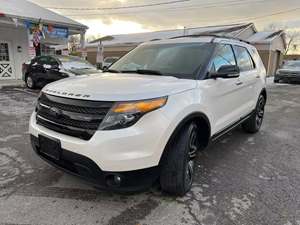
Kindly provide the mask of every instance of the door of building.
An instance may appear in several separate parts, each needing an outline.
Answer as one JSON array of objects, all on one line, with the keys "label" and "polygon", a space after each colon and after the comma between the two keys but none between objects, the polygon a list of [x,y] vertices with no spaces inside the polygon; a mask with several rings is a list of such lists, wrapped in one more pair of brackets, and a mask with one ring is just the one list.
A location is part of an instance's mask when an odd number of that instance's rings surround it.
[{"label": "door of building", "polygon": [[11,45],[11,43],[7,41],[1,41],[0,39],[0,80],[7,79],[13,79],[15,78],[14,71],[14,67],[13,63],[14,63]]}]

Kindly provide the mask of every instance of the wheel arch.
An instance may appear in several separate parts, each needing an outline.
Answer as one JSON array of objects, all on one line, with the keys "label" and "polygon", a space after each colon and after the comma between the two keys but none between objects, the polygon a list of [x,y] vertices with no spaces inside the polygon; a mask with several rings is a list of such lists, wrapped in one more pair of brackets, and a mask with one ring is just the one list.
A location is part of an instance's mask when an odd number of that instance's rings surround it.
[{"label": "wheel arch", "polygon": [[211,126],[208,118],[204,113],[200,112],[195,112],[188,115],[181,120],[176,127],[169,138],[165,147],[162,155],[159,162],[159,166],[161,164],[167,156],[170,150],[169,146],[172,144],[176,137],[179,134],[183,127],[192,122],[196,122],[200,128],[201,126],[202,128],[203,129],[199,129],[199,133],[201,148],[204,148],[208,146],[210,140],[211,134]]},{"label": "wheel arch", "polygon": [[263,88],[261,92],[260,91],[260,95],[263,95],[265,99],[266,102],[267,100],[267,96],[268,98],[266,88]]}]

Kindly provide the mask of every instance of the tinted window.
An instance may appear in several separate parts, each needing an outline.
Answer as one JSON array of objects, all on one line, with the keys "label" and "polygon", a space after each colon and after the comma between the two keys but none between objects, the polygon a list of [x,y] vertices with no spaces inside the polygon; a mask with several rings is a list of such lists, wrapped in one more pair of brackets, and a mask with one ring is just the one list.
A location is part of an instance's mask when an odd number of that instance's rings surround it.
[{"label": "tinted window", "polygon": [[252,59],[247,49],[243,47],[238,46],[234,46],[234,50],[236,55],[237,61],[239,67],[241,72],[246,71],[253,70],[254,68],[253,60]]},{"label": "tinted window", "polygon": [[38,58],[37,61],[38,64],[43,65],[48,63],[48,57],[44,56],[42,56]]},{"label": "tinted window", "polygon": [[58,63],[56,59],[52,57],[48,57],[48,64],[51,65],[58,65]]},{"label": "tinted window", "polygon": [[198,72],[202,67],[206,64],[212,50],[212,43],[176,43],[174,44],[152,44],[142,45],[138,47],[123,57],[111,66],[110,69],[114,70],[123,71],[129,71],[133,72],[139,70],[152,70],[159,71],[162,75],[167,76],[173,76],[181,78],[190,79],[195,79]]},{"label": "tinted window", "polygon": [[222,44],[218,44],[216,48],[215,54],[212,60],[212,62],[210,72],[217,72],[220,67],[226,65],[236,65],[234,54],[231,46],[230,45]]}]

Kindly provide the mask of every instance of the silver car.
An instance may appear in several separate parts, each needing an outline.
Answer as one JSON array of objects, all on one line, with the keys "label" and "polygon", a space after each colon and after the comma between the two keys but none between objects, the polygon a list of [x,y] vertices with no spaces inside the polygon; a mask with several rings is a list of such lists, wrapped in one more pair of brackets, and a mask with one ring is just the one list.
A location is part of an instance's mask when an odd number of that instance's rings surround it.
[{"label": "silver car", "polygon": [[274,77],[274,81],[275,83],[279,83],[280,81],[287,82],[300,82],[300,60],[297,60],[293,61],[286,61],[282,67],[283,68],[278,69],[275,76]]}]

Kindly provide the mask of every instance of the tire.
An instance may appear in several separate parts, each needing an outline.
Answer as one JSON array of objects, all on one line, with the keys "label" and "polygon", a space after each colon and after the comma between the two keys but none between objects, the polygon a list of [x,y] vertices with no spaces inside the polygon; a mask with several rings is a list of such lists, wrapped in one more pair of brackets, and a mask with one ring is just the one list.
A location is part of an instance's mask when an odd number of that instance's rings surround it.
[{"label": "tire", "polygon": [[190,190],[192,185],[194,173],[194,161],[198,148],[197,130],[197,126],[194,122],[183,127],[182,129],[168,148],[168,153],[162,163],[160,178],[160,183],[162,190],[170,194],[179,196],[183,195]]},{"label": "tire", "polygon": [[34,80],[31,75],[30,75],[26,76],[25,82],[27,87],[27,88],[31,89],[35,89],[36,88],[36,84]]},{"label": "tire", "polygon": [[279,80],[275,80],[274,78],[274,83],[279,83]]},{"label": "tire", "polygon": [[259,131],[263,121],[264,115],[264,110],[266,101],[264,96],[261,94],[259,97],[256,107],[256,108],[250,118],[243,123],[242,126],[245,131],[249,133],[255,133]]}]

